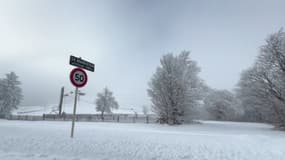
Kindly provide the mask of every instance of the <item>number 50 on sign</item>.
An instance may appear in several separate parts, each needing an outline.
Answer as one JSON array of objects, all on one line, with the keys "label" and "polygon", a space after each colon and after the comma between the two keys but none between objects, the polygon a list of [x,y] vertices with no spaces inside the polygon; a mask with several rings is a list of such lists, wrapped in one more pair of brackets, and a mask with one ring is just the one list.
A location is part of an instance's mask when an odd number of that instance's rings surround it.
[{"label": "number 50 on sign", "polygon": [[72,84],[76,87],[80,88],[86,85],[88,78],[86,73],[83,69],[79,68],[76,68],[72,70],[70,74],[70,79]]}]

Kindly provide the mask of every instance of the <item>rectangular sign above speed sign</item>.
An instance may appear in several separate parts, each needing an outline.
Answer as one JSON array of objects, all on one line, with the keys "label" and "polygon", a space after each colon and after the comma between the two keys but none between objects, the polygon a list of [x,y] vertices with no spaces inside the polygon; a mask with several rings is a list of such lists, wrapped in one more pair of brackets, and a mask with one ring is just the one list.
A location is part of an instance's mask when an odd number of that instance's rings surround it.
[{"label": "rectangular sign above speed sign", "polygon": [[94,64],[82,59],[78,57],[72,56],[71,54],[70,59],[70,63],[69,61],[70,65],[71,65],[82,68],[88,70],[92,72],[94,72],[95,65]]}]

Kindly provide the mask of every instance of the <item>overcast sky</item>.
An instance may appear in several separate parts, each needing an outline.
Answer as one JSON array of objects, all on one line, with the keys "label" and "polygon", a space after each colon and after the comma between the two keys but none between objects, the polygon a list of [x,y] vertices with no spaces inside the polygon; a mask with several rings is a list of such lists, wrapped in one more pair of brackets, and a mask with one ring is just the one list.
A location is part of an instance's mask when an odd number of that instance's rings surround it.
[{"label": "overcast sky", "polygon": [[210,87],[218,89],[233,89],[237,83],[241,72],[252,64],[258,52],[259,47],[263,44],[267,36],[285,26],[284,15],[285,0],[263,0],[192,0],[108,0],[79,0],[75,1],[69,0],[0,0],[0,75],[2,79],[7,72],[14,71],[19,75],[24,93],[23,105],[38,105],[53,104],[58,102],[60,86],[65,86],[68,92],[74,89],[69,80],[69,73],[73,67],[69,65],[69,55],[79,56],[94,63],[96,68],[94,73],[88,71],[89,81],[86,87],[82,89],[88,95],[82,99],[93,102],[97,92],[108,86],[114,93],[121,107],[140,107],[145,104],[150,104],[146,91],[150,78],[159,64],[159,60],[162,55],[171,52],[177,54],[185,49],[191,51],[191,56],[202,69],[200,75]]}]

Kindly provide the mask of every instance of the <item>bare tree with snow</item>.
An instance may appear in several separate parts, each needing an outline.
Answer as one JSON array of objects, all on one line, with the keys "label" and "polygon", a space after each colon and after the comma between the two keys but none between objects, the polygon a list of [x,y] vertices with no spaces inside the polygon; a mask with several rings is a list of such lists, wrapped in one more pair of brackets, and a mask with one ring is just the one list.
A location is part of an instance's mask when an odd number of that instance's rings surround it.
[{"label": "bare tree with snow", "polygon": [[102,92],[97,94],[96,105],[96,111],[100,111],[101,113],[101,118],[104,119],[104,113],[112,113],[112,109],[118,109],[119,107],[118,103],[113,95],[113,94],[106,86]]},{"label": "bare tree with snow", "polygon": [[197,63],[190,58],[190,52],[184,51],[178,55],[168,54],[163,56],[160,61],[161,65],[157,68],[156,72],[149,83],[148,93],[151,98],[152,104],[152,110],[158,115],[160,123],[175,124],[179,124],[186,120],[186,118],[189,118],[191,111],[201,97],[200,90],[201,81],[198,75],[200,69],[197,65]]},{"label": "bare tree with snow", "polygon": [[0,79],[0,114],[3,116],[5,116],[11,113],[12,110],[17,108],[17,105],[19,105],[22,99],[22,91],[20,86],[21,82],[18,80],[18,76],[13,72],[6,74],[6,76],[4,79]]},{"label": "bare tree with snow", "polygon": [[258,111],[259,115],[264,119],[273,123],[280,126],[285,127],[285,33],[282,29],[275,33],[269,36],[266,41],[266,44],[261,47],[260,53],[255,64],[249,69],[243,73],[240,81],[238,90],[239,92],[239,96],[247,110],[253,110]]}]

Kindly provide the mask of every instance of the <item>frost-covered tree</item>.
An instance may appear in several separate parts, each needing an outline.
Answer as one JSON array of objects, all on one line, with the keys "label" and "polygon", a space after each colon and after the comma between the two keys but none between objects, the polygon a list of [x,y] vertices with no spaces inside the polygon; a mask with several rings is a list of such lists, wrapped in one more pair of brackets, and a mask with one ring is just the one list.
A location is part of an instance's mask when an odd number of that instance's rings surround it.
[{"label": "frost-covered tree", "polygon": [[102,120],[104,118],[104,114],[105,112],[108,113],[112,113],[112,109],[118,109],[119,107],[118,103],[113,95],[113,94],[106,86],[102,92],[97,94],[96,105],[96,111],[97,111],[101,112],[101,116]]},{"label": "frost-covered tree", "polygon": [[22,91],[20,87],[20,81],[18,80],[18,76],[13,72],[10,73],[5,75],[7,76],[3,79],[0,79],[0,114],[2,115],[6,115],[10,114],[12,110],[17,108],[17,105],[19,105],[22,98]]},{"label": "frost-covered tree", "polygon": [[236,98],[234,94],[227,90],[213,90],[209,92],[209,94],[205,97],[204,102],[204,106],[209,113],[211,119],[218,120],[234,120],[241,116],[242,112],[241,108],[240,108],[238,99]]},{"label": "frost-covered tree", "polygon": [[271,106],[271,99],[268,93],[265,89],[262,83],[261,84],[259,79],[260,79],[258,71],[256,67],[252,67],[242,72],[244,73],[241,74],[241,78],[238,85],[237,91],[237,95],[241,102],[241,106],[243,107],[244,111],[243,120],[248,121],[255,121],[259,122],[268,121],[272,121],[268,119],[269,115],[273,115],[272,109],[268,106]]},{"label": "frost-covered tree", "polygon": [[0,118],[4,117],[5,115],[5,113],[4,113],[6,109],[4,109],[4,104],[3,106],[4,102],[4,99],[5,95],[4,94],[6,89],[4,84],[4,80],[0,79]]},{"label": "frost-covered tree", "polygon": [[186,120],[190,119],[191,112],[201,98],[201,86],[202,82],[198,76],[200,69],[197,65],[197,63],[190,58],[190,52],[184,51],[178,55],[168,54],[163,56],[160,61],[161,65],[157,68],[156,72],[149,83],[148,95],[151,97],[152,107],[153,112],[157,114],[159,118],[158,121],[161,123],[175,124],[179,124]]},{"label": "frost-covered tree", "polygon": [[244,106],[247,111],[249,111],[244,114],[252,113],[256,112],[260,119],[274,123],[280,126],[285,126],[285,33],[282,28],[280,31],[269,36],[266,41],[266,44],[261,47],[259,55],[254,65],[249,69],[243,72],[239,85],[238,92]]}]

